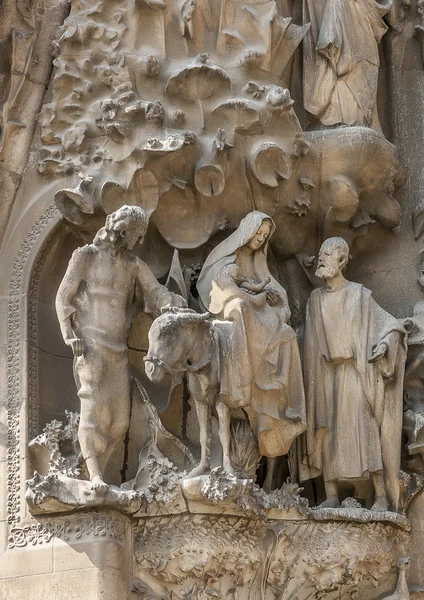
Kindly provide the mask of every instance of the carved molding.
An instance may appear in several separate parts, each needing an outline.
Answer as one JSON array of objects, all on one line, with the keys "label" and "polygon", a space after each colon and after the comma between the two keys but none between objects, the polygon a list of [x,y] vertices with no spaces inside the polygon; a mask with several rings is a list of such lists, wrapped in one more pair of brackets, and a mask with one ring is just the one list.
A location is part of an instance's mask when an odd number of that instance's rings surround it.
[{"label": "carved molding", "polygon": [[53,540],[53,538],[58,538],[70,543],[79,540],[96,540],[96,538],[108,538],[123,544],[125,537],[125,518],[120,516],[94,513],[90,515],[85,515],[69,518],[65,518],[43,519],[39,521],[12,527],[9,532],[8,543],[9,548],[21,548],[30,545],[37,546],[35,545],[47,544]]},{"label": "carved molding", "polygon": [[28,335],[29,349],[28,372],[28,435],[29,439],[33,439],[38,433],[38,379],[37,356],[37,303],[41,273],[47,259],[54,245],[60,236],[61,230],[57,229],[48,239],[37,258],[31,278],[28,300]]},{"label": "carved molding", "polygon": [[[21,320],[23,307],[22,288],[24,268],[31,253],[42,232],[52,218],[58,215],[57,207],[52,204],[37,220],[25,238],[15,260],[9,286],[8,315],[7,381],[7,424],[8,428],[7,439],[8,444],[7,459],[7,483],[8,487],[7,502],[7,520],[9,524],[15,524],[19,521],[21,480],[20,473],[20,416],[22,372],[21,356],[22,350],[22,337],[25,325]],[[29,321],[34,318],[34,307],[29,304]],[[34,412],[34,407],[30,411],[30,420],[33,428]],[[29,369],[28,378],[33,372],[35,367],[33,362]],[[34,336],[35,332],[30,330],[30,336]]]}]

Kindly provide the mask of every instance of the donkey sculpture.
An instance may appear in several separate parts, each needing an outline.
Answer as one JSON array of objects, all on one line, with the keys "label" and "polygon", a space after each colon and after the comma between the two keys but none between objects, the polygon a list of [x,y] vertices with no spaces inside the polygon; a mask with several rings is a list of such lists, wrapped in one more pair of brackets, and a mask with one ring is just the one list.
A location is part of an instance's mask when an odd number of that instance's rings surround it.
[{"label": "donkey sculpture", "polygon": [[[224,322],[210,319],[209,313],[198,314],[191,309],[167,309],[153,323],[150,329],[148,354],[144,358],[146,374],[153,383],[160,383],[167,374],[171,375],[175,384],[186,372],[190,392],[195,404],[199,423],[200,435],[201,457],[199,465],[190,472],[188,477],[195,477],[210,472],[211,423],[212,408],[215,407],[218,416],[219,428],[218,433],[223,455],[223,468],[231,474],[235,474],[230,459],[230,441],[231,409],[221,398],[219,394],[219,329],[232,326],[231,322]],[[267,471],[263,487],[270,492],[276,459],[267,458]]]},{"label": "donkey sculpture", "polygon": [[148,355],[144,357],[146,374],[152,382],[159,384],[168,373],[176,383],[184,372],[187,373],[189,389],[195,404],[199,423],[201,454],[200,464],[190,472],[189,477],[194,477],[208,472],[210,468],[211,422],[211,411],[215,406],[219,423],[219,437],[223,454],[223,466],[230,474],[234,473],[230,460],[230,433],[231,409],[219,398],[219,374],[217,338],[209,313],[200,314],[190,309],[168,309],[154,321],[150,329]]}]

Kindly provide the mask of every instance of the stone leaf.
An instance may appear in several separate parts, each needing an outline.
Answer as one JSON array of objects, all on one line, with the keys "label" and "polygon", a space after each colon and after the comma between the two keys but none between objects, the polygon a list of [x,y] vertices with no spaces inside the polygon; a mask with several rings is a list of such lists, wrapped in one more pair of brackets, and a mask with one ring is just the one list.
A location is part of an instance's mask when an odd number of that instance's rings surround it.
[{"label": "stone leaf", "polygon": [[280,179],[289,179],[292,173],[292,162],[288,154],[276,144],[272,143],[263,143],[255,152],[251,161],[251,167],[256,178],[263,184],[273,188],[277,187]]},{"label": "stone leaf", "polygon": [[181,97],[186,100],[199,101],[213,96],[218,89],[222,92],[231,88],[231,80],[225,71],[219,67],[211,65],[207,63],[207,55],[199,55],[191,65],[181,70],[175,75],[169,79],[167,86],[167,92]]},{"label": "stone leaf", "polygon": [[225,178],[223,169],[221,165],[207,164],[197,168],[195,174],[194,180],[196,189],[203,195],[207,197],[212,197],[217,196],[223,192],[225,185]]},{"label": "stone leaf", "polygon": [[259,112],[254,104],[242,98],[232,98],[232,99],[225,101],[214,109],[213,114],[223,118],[227,122],[231,123],[233,132],[237,131],[238,133],[253,134],[260,133],[262,128],[259,119]]},{"label": "stone leaf", "polygon": [[103,184],[101,192],[101,202],[103,207],[107,214],[109,214],[126,204],[139,206],[144,209],[148,217],[156,209],[159,196],[157,180],[151,171],[141,168],[134,173],[130,183],[126,189],[117,183],[112,181],[108,181]]},{"label": "stone leaf", "polygon": [[90,189],[92,181],[92,177],[87,177],[80,173],[80,183],[74,188],[65,188],[57,191],[55,195],[55,203],[64,218],[71,223],[77,225],[81,225],[86,218],[86,215],[94,215],[96,204]]}]

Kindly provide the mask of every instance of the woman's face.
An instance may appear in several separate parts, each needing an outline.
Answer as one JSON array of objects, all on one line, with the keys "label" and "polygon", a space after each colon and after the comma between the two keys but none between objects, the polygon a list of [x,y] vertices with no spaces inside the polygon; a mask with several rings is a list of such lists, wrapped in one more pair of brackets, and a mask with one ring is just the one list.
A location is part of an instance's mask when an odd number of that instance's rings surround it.
[{"label": "woman's face", "polygon": [[271,229],[271,225],[269,221],[263,221],[261,225],[253,237],[249,241],[246,245],[252,250],[257,250],[264,244],[268,237],[270,233]]}]

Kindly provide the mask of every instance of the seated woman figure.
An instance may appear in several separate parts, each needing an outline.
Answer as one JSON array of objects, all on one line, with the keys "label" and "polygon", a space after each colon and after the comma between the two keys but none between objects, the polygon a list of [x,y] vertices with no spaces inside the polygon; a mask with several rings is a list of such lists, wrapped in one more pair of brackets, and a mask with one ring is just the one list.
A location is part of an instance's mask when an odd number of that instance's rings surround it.
[{"label": "seated woman figure", "polygon": [[[304,390],[299,352],[295,332],[287,323],[290,315],[286,291],[272,276],[267,265],[267,253],[270,238],[275,229],[272,219],[264,213],[253,211],[242,220],[237,230],[211,252],[204,264],[197,286],[201,302],[208,311],[216,317],[215,328],[218,332],[220,360],[220,397],[228,412],[227,424],[229,439],[230,408],[243,408],[249,416],[250,423],[257,436],[260,455],[272,458],[286,454],[295,438],[306,429]],[[220,327],[219,321],[227,321],[227,327]]]}]

